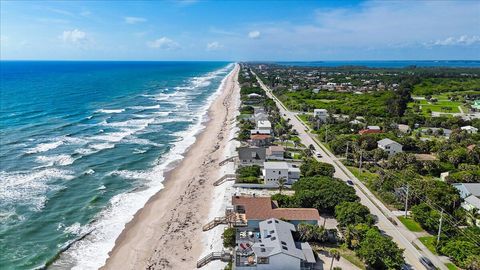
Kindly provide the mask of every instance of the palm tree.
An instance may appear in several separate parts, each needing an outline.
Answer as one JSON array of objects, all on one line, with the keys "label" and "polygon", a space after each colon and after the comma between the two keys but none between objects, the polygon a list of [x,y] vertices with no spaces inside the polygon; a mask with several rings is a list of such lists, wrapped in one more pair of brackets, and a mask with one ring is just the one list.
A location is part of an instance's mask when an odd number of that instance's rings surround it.
[{"label": "palm tree", "polygon": [[285,177],[282,177],[278,179],[278,182],[279,194],[282,194],[282,192],[285,187],[285,185],[287,181]]},{"label": "palm tree", "polygon": [[474,227],[477,223],[477,219],[478,221],[480,218],[480,210],[474,207],[468,211],[468,216],[469,214],[471,222]]},{"label": "palm tree", "polygon": [[334,261],[334,259],[338,261],[340,258],[340,252],[336,249],[331,249],[329,252],[329,253],[332,258],[330,269],[331,270],[332,270]]}]

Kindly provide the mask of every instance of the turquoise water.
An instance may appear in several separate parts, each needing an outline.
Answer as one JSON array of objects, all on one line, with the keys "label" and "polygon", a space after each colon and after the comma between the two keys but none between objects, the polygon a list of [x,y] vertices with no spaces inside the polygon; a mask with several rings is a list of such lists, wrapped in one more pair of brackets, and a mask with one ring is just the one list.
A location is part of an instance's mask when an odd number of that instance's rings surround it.
[{"label": "turquoise water", "polygon": [[63,268],[94,269],[102,265],[124,225],[149,197],[162,188],[162,173],[170,162],[180,159],[186,148],[194,142],[194,136],[200,129],[207,108],[223,79],[233,66],[223,62],[51,62],[1,61],[0,107],[0,264],[2,269],[30,269],[49,265],[52,269]]}]

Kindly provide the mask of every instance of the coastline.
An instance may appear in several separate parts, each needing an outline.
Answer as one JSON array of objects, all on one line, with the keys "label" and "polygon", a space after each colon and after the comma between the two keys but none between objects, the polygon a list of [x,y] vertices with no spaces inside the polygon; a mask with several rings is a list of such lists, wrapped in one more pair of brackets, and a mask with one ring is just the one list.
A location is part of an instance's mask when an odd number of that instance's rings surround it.
[{"label": "coastline", "polygon": [[188,149],[183,160],[178,163],[176,167],[165,173],[164,188],[149,199],[143,208],[138,211],[116,240],[114,248],[109,252],[109,257],[102,269],[136,269],[140,268],[157,269],[188,269],[195,268],[196,261],[203,250],[201,228],[202,224],[206,221],[210,210],[210,204],[204,203],[212,198],[213,188],[212,183],[219,177],[220,168],[217,163],[223,158],[223,152],[228,142],[235,112],[231,105],[239,89],[237,82],[239,67],[237,63],[231,73],[227,76],[218,93],[208,109],[208,119],[202,132],[197,135],[195,143]]}]

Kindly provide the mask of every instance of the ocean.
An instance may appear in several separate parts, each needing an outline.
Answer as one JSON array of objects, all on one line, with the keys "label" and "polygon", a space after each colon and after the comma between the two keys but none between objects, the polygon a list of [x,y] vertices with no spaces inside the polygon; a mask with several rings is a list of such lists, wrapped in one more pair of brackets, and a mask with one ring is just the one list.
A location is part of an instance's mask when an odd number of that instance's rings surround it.
[{"label": "ocean", "polygon": [[375,60],[367,61],[322,61],[300,62],[301,61],[293,62],[276,62],[276,64],[291,66],[321,67],[330,67],[353,66],[362,66],[372,68],[403,68],[412,66],[421,67],[437,67],[460,68],[480,68],[480,60],[411,60],[393,60],[373,61]]},{"label": "ocean", "polygon": [[180,160],[184,152],[195,140],[195,136],[202,128],[207,116],[206,112],[224,78],[233,68],[233,64],[225,62],[142,62],[0,61],[0,264],[2,269],[27,269],[42,268],[48,265],[50,269],[96,269],[102,265],[124,226],[152,195],[162,189],[163,173],[172,162]]}]

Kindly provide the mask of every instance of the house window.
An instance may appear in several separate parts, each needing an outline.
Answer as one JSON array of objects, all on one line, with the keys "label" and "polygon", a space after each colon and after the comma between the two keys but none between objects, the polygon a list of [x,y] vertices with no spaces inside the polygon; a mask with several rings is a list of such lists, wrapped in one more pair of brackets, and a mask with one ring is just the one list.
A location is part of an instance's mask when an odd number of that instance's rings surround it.
[{"label": "house window", "polygon": [[267,257],[258,257],[257,262],[259,264],[269,264],[269,258]]}]

